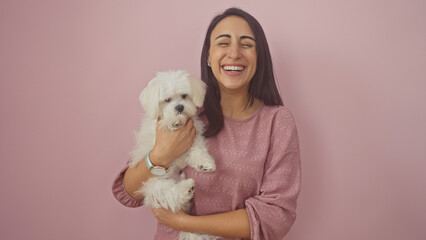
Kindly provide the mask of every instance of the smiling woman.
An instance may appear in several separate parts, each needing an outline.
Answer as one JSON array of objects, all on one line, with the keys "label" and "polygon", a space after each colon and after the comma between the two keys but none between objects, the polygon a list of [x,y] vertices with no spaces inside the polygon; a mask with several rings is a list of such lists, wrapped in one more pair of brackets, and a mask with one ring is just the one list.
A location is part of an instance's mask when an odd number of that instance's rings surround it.
[{"label": "smiling woman", "polygon": [[[179,231],[200,233],[224,237],[220,239],[238,239],[277,240],[286,235],[295,221],[296,202],[300,191],[300,160],[298,136],[294,119],[290,111],[284,107],[275,83],[271,58],[265,35],[257,20],[247,13],[239,9],[231,8],[213,19],[207,31],[201,57],[201,65],[202,79],[207,85],[206,97],[200,117],[208,127],[204,134],[209,152],[216,164],[216,172],[201,173],[188,168],[182,169],[187,178],[195,180],[195,193],[189,213],[181,212],[174,213],[166,209],[153,209],[153,213],[159,223],[155,239],[176,239]],[[157,130],[155,144],[150,155],[151,161],[155,163],[172,163],[171,153],[184,152],[191,148],[193,123],[189,122],[182,128],[169,132],[162,132]],[[133,191],[150,177],[147,173],[147,166],[143,164],[124,170],[115,181],[113,189],[115,195],[120,202],[127,206],[133,207],[142,205],[141,201],[134,198]],[[163,151],[154,151],[160,147]]]}]

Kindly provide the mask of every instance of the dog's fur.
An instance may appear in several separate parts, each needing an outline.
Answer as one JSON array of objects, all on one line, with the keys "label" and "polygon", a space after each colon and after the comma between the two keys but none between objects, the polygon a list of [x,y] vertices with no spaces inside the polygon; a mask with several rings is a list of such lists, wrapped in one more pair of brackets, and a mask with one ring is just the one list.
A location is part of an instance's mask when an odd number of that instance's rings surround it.
[{"label": "dog's fur", "polygon": [[[197,132],[192,147],[185,153],[173,161],[169,167],[166,175],[151,178],[143,184],[142,188],[135,193],[144,194],[144,204],[151,207],[169,209],[174,212],[182,210],[188,212],[190,207],[190,201],[193,196],[195,183],[193,179],[185,179],[183,172],[179,177],[180,170],[189,165],[199,171],[208,172],[214,171],[216,168],[214,161],[208,153],[202,134],[204,130],[204,125],[197,115],[197,107],[202,107],[206,91],[206,85],[200,80],[192,77],[185,71],[180,70],[176,71],[159,72],[156,77],[149,82],[148,86],[144,89],[140,95],[140,101],[144,109],[146,114],[140,129],[136,134],[136,144],[131,154],[131,159],[129,163],[129,167],[135,167],[139,162],[144,161],[145,157],[154,146],[157,123],[160,129],[167,131],[172,131],[178,129],[186,123],[187,119],[191,117],[194,121],[194,126]],[[181,232],[179,238],[183,240],[199,240],[216,238],[213,236],[191,233]]]}]

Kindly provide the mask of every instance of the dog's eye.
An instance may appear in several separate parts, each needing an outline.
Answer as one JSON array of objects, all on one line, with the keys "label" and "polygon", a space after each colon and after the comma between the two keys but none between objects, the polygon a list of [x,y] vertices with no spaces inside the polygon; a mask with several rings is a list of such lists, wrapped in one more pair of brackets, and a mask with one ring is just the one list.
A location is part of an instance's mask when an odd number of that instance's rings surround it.
[{"label": "dog's eye", "polygon": [[163,101],[167,102],[170,102],[171,100],[171,98],[168,98]]},{"label": "dog's eye", "polygon": [[182,99],[186,99],[187,95],[188,94],[182,94],[181,98],[182,96]]}]

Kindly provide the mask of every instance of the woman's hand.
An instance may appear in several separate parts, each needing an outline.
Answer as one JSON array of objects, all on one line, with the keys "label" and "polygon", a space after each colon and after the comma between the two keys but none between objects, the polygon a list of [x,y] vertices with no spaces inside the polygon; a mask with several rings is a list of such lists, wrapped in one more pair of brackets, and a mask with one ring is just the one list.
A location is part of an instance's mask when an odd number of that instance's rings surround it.
[{"label": "woman's hand", "polygon": [[159,208],[152,208],[152,212],[159,223],[179,231],[200,233],[231,238],[242,238],[246,239],[251,237],[250,223],[246,209],[240,209],[222,213],[202,216],[195,216],[189,215],[182,211],[174,213],[172,211]]},{"label": "woman's hand", "polygon": [[160,129],[157,124],[156,134],[156,138],[154,146],[150,154],[150,158],[154,165],[160,165],[158,166],[168,167],[173,160],[181,155],[188,150],[192,145],[196,134],[196,130],[194,126],[194,122],[190,117],[185,125],[178,129],[173,131],[164,131]]},{"label": "woman's hand", "polygon": [[160,208],[152,208],[152,213],[153,211],[154,217],[158,220],[158,224],[159,223],[172,228],[178,230],[182,231],[186,218],[191,216],[187,214],[182,210],[176,213],[174,213],[170,210],[168,210]]}]

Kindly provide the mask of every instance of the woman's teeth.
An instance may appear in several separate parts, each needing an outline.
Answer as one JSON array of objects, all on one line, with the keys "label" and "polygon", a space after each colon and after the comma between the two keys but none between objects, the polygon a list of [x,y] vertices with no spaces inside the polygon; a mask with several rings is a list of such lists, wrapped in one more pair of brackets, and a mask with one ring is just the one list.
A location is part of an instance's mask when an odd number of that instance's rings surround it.
[{"label": "woman's teeth", "polygon": [[244,70],[244,67],[240,66],[223,66],[223,69],[227,71],[240,71]]}]

